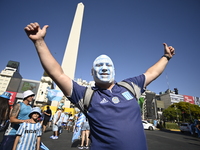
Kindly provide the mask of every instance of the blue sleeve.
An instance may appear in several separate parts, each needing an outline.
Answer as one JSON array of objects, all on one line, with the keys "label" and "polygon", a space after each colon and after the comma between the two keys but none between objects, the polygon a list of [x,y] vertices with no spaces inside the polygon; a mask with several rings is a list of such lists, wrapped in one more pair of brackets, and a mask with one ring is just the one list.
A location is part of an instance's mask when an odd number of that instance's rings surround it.
[{"label": "blue sleeve", "polygon": [[78,84],[74,81],[73,82],[73,86],[72,93],[71,97],[68,97],[68,98],[73,104],[77,104],[83,97],[85,93],[86,87],[82,86]]},{"label": "blue sleeve", "polygon": [[141,92],[142,94],[145,90],[144,86],[145,82],[146,79],[144,74],[131,78],[129,78],[122,81],[124,81],[130,83],[132,82],[139,86],[141,88]]}]

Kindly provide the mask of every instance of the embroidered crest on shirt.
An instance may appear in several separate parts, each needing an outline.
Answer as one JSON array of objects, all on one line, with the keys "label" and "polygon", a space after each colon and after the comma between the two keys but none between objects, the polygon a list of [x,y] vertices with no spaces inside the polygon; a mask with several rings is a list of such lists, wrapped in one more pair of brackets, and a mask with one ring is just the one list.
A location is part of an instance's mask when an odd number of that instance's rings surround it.
[{"label": "embroidered crest on shirt", "polygon": [[112,102],[116,104],[120,102],[119,98],[117,97],[113,97],[112,100]]},{"label": "embroidered crest on shirt", "polygon": [[133,99],[133,96],[128,92],[130,91],[125,91],[127,92],[123,92],[122,95],[127,99],[125,100],[129,100]]},{"label": "embroidered crest on shirt", "polygon": [[103,104],[101,103],[107,103],[108,102],[104,97],[103,100],[99,103]]}]

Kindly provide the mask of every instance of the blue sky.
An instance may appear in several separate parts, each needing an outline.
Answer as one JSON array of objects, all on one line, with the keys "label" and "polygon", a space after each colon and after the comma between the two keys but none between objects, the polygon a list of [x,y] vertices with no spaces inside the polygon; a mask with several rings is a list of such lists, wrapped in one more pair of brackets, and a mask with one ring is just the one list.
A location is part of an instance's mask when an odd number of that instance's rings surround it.
[{"label": "blue sky", "polygon": [[106,54],[111,57],[114,63],[116,71],[116,81],[120,81],[126,78],[136,76],[143,73],[158,60],[163,54],[163,47],[162,43],[165,42],[169,45],[173,46],[176,50],[176,55],[170,61],[166,69],[160,77],[149,85],[148,89],[156,93],[164,91],[168,88],[168,82],[171,90],[178,88],[180,94],[200,97],[199,78],[200,73],[199,64],[199,60],[200,52],[199,48],[200,30],[200,0],[118,0],[62,0],[33,0],[35,1],[24,0],[12,1],[0,0],[0,49],[1,53],[0,66],[0,70],[3,70],[9,60],[20,61],[20,73],[24,79],[40,80],[44,70],[41,66],[33,44],[27,37],[24,31],[24,27],[31,22],[37,22],[42,26],[48,24],[49,26],[45,40],[49,48],[57,61],[61,64],[72,23],[76,8],[78,3],[82,2],[85,7],[77,63],[75,78],[81,78],[89,81],[93,80],[90,72],[94,59],[101,54]]}]

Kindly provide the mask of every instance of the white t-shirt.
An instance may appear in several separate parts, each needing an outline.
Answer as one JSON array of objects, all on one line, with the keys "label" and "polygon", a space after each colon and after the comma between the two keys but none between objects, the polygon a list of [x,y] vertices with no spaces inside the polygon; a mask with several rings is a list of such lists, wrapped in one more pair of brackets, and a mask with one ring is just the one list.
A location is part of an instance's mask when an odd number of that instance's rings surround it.
[{"label": "white t-shirt", "polygon": [[[63,111],[59,110],[54,114],[53,121],[54,124],[57,120],[59,116],[58,115],[59,113],[63,113],[61,112]],[[58,127],[59,126],[61,125],[60,118],[57,123]],[[60,117],[61,119],[61,114]]]},{"label": "white t-shirt", "polygon": [[68,122],[68,120],[69,116],[67,115],[65,115],[64,118],[63,122]]},{"label": "white t-shirt", "polygon": [[60,123],[64,122],[64,118],[65,116],[64,112],[62,112],[60,117],[59,122],[62,122]]}]

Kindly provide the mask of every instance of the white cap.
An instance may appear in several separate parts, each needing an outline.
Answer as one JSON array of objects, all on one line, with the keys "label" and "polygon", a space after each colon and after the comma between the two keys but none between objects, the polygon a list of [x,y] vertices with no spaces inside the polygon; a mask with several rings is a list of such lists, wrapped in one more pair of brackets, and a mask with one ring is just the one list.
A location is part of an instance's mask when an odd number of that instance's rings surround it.
[{"label": "white cap", "polygon": [[24,92],[23,95],[23,99],[27,98],[28,97],[33,95],[34,96],[36,95],[30,90],[28,90]]},{"label": "white cap", "polygon": [[38,113],[40,116],[38,117],[41,117],[41,110],[39,107],[35,107],[33,108],[32,109],[32,110],[30,114],[29,113],[29,118],[31,118],[31,115],[34,113]]}]

